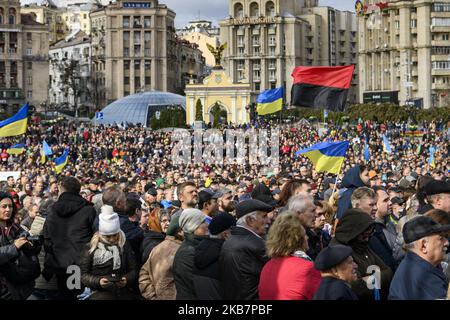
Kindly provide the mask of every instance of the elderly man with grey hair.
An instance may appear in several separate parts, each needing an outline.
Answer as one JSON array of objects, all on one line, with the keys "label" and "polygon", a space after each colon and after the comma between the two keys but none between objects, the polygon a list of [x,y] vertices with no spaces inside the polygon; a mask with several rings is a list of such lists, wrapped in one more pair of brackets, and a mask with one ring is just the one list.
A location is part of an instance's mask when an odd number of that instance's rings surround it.
[{"label": "elderly man with grey hair", "polygon": [[288,202],[287,207],[287,212],[293,212],[297,213],[300,220],[302,224],[306,231],[308,238],[308,244],[309,248],[306,252],[309,257],[314,260],[323,248],[324,246],[322,242],[319,234],[314,230],[316,217],[316,208],[313,197],[308,193],[303,192],[298,194],[291,197]]},{"label": "elderly man with grey hair", "polygon": [[429,217],[425,216],[418,216],[407,222],[403,229],[403,236],[407,253],[396,272],[390,286],[389,297],[390,300],[427,300],[446,299],[449,283],[448,279],[443,272],[440,266],[441,262],[444,261],[449,245],[448,236],[450,229],[450,225],[440,225]]},{"label": "elderly man with grey hair", "polygon": [[231,237],[224,243],[219,260],[219,266],[223,291],[223,298],[226,300],[256,300],[258,297],[258,288],[260,275],[261,271],[268,259],[266,255],[264,236],[266,232],[266,227],[269,222],[268,215],[273,209],[272,207],[259,200],[252,199],[240,202],[236,207],[237,226],[231,229]]}]

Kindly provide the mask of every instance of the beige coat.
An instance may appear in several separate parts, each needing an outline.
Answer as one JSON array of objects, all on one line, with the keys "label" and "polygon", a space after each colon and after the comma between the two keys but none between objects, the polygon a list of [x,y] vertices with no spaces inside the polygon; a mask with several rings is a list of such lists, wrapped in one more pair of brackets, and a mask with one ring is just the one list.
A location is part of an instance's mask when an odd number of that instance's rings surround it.
[{"label": "beige coat", "polygon": [[176,296],[176,291],[175,284],[172,272],[172,267],[175,255],[182,242],[171,236],[167,236],[164,241],[155,247],[151,252],[148,259],[141,269],[139,276],[139,288],[143,297],[148,300],[175,300]]}]

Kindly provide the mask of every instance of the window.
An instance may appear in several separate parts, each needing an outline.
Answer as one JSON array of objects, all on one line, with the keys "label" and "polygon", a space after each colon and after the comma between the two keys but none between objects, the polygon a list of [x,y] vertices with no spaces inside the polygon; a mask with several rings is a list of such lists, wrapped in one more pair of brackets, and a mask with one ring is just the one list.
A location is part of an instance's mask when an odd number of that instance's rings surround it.
[{"label": "window", "polygon": [[273,2],[271,1],[270,1],[266,3],[266,16],[273,17],[275,17],[275,6]]},{"label": "window", "polygon": [[32,70],[32,62],[27,62],[27,70]]},{"label": "window", "polygon": [[125,28],[129,28],[130,26],[130,17],[128,16],[124,16],[123,19],[123,27]]},{"label": "window", "polygon": [[396,20],[395,23],[395,29],[398,30],[400,29],[400,21]]},{"label": "window", "polygon": [[135,60],[134,65],[135,70],[140,70],[140,65],[141,65],[139,60]]},{"label": "window", "polygon": [[450,46],[438,47],[434,46],[436,47],[432,47],[432,55],[450,55]]},{"label": "window", "polygon": [[272,82],[276,82],[276,71],[274,70],[270,70],[269,73],[269,81]]},{"label": "window", "polygon": [[270,47],[269,50],[269,55],[271,56],[275,56],[276,54],[275,47]]},{"label": "window", "polygon": [[441,27],[449,27],[450,25],[450,18],[432,18],[432,26]]},{"label": "window", "polygon": [[274,36],[270,36],[269,39],[269,45],[271,46],[275,46],[276,44],[276,37]]},{"label": "window", "polygon": [[151,85],[151,77],[147,76],[145,78],[145,85]]},{"label": "window", "polygon": [[238,60],[237,65],[238,70],[243,70],[245,67],[245,61],[243,60]]},{"label": "window", "polygon": [[124,85],[129,85],[130,83],[130,79],[127,75],[125,78],[124,76]]},{"label": "window", "polygon": [[147,16],[145,16],[144,19],[144,27],[146,28],[150,28],[151,26],[151,17]]},{"label": "window", "polygon": [[130,33],[129,31],[125,31],[123,34],[123,42],[130,42]]},{"label": "window", "polygon": [[124,60],[124,70],[130,70],[130,60]]},{"label": "window", "polygon": [[30,42],[32,41],[32,33],[28,32],[27,31],[26,38],[27,36],[27,41]]},{"label": "window", "polygon": [[151,32],[144,32],[144,41],[146,42],[150,42],[151,40]]},{"label": "window", "polygon": [[32,48],[27,48],[26,50],[26,54],[27,56],[31,56],[32,54]]},{"label": "window", "polygon": [[260,81],[260,71],[258,70],[254,70],[253,73],[253,80],[256,81]]},{"label": "window", "polygon": [[134,32],[134,44],[140,44],[141,42],[141,33],[139,32]]},{"label": "window", "polygon": [[32,85],[33,83],[33,77],[32,76],[28,76],[27,81],[28,85]]},{"label": "window", "polygon": [[434,61],[433,64],[433,69],[436,70],[450,70],[450,61]]},{"label": "window", "polygon": [[151,50],[149,49],[145,49],[144,51],[145,57],[147,57],[151,55]]},{"label": "window", "polygon": [[260,53],[260,47],[254,47],[253,50],[253,54],[255,55],[259,55]]},{"label": "window", "polygon": [[255,46],[259,46],[260,44],[260,37],[258,36],[254,36],[252,37],[253,45]]},{"label": "window", "polygon": [[448,41],[450,38],[449,34],[443,34],[442,39],[444,41]]},{"label": "window", "polygon": [[411,28],[417,28],[417,19],[412,19],[411,22]]},{"label": "window", "polygon": [[240,70],[238,72],[238,81],[240,81],[244,79],[245,78],[244,73],[244,71]]},{"label": "window", "polygon": [[434,5],[433,3],[432,11],[437,12],[450,12],[450,3],[435,3]]},{"label": "window", "polygon": [[251,2],[250,9],[250,16],[253,17],[258,17],[259,15],[259,7],[257,3],[253,2],[252,4]]},{"label": "window", "polygon": [[145,69],[148,70],[151,68],[151,60],[145,60]]},{"label": "window", "polygon": [[245,37],[243,35],[239,35],[237,39],[238,45],[239,46],[244,46],[245,44]]},{"label": "window", "polygon": [[87,19],[87,14],[83,14],[83,19]]},{"label": "window", "polygon": [[124,51],[124,57],[129,57],[129,48],[124,48],[123,53]]},{"label": "window", "polygon": [[33,94],[32,90],[28,90],[27,93],[27,99],[32,99],[33,95]]},{"label": "window", "polygon": [[238,50],[238,54],[239,56],[243,56],[245,51],[243,47],[239,47]]},{"label": "window", "polygon": [[137,88],[141,86],[141,82],[140,84],[141,80],[140,82],[140,78],[141,77],[137,76],[135,78],[135,88]]},{"label": "window", "polygon": [[255,91],[260,91],[260,83],[258,82],[259,83],[255,83]]},{"label": "window", "polygon": [[8,23],[13,25],[14,23],[15,25],[15,20],[16,10],[14,8],[10,8],[9,10]]},{"label": "window", "polygon": [[276,69],[276,60],[274,59],[270,59],[269,62],[269,69]]},{"label": "window", "polygon": [[139,16],[135,16],[133,20],[133,26],[134,28],[138,28],[142,27],[141,22],[141,17]]},{"label": "window", "polygon": [[235,6],[234,11],[234,17],[237,18],[243,18],[244,16],[244,12],[243,5],[241,3],[237,3]]}]

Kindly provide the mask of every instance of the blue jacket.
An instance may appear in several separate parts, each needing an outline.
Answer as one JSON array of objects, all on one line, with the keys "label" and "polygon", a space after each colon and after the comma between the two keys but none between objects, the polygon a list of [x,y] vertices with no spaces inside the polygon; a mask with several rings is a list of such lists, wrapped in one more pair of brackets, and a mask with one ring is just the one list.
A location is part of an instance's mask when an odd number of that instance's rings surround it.
[{"label": "blue jacket", "polygon": [[449,281],[443,272],[439,269],[412,252],[408,252],[398,268],[391,283],[389,295],[389,300],[427,300],[444,299],[447,297],[447,293]]},{"label": "blue jacket", "polygon": [[352,208],[351,201],[351,197],[353,193],[357,188],[365,186],[364,182],[360,179],[360,166],[355,166],[346,172],[342,182],[342,187],[347,189],[340,197],[338,201],[338,207],[336,217],[338,219],[342,219],[343,215],[348,209]]}]

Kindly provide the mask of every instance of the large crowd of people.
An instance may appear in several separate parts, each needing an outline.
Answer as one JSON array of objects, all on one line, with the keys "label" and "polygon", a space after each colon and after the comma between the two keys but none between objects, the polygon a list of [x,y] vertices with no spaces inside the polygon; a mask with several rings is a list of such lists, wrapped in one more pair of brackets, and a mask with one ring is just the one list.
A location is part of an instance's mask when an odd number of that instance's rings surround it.
[{"label": "large crowd of people", "polygon": [[[174,165],[172,159],[173,143],[170,131],[154,131],[138,126],[96,126],[62,122],[51,124],[31,124],[25,136],[1,139],[0,171],[9,177],[0,183],[0,299],[60,300],[65,299],[114,300],[136,299],[159,300],[299,300],[332,300],[449,299],[450,177],[450,136],[447,123],[422,122],[416,132],[409,132],[406,123],[377,123],[361,120],[356,125],[329,124],[325,129],[303,123],[280,124],[259,122],[237,128],[280,129],[280,166],[266,166],[226,163],[212,165],[197,163]],[[295,156],[298,151],[322,141],[349,141],[350,145],[340,175],[315,171],[313,163],[307,157]],[[68,147],[69,163],[56,175],[54,161]],[[8,154],[8,148],[20,142],[24,143],[26,149],[20,154]],[[44,139],[50,145],[53,154],[43,159],[41,150]],[[391,152],[387,152],[383,142],[384,135],[389,140]],[[235,128],[229,124],[222,129]]]}]

